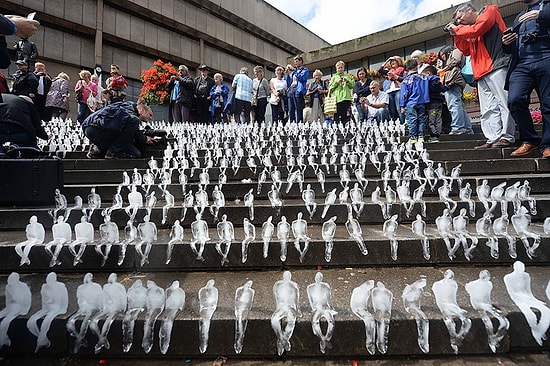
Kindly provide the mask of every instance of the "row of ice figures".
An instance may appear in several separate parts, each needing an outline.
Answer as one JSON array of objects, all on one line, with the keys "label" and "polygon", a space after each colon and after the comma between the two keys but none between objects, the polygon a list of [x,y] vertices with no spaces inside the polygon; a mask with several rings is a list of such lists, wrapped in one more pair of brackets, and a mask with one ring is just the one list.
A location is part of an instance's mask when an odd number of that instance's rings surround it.
[{"label": "row of ice figures", "polygon": [[[112,273],[103,287],[94,281],[92,273],[86,273],[76,292],[78,310],[67,319],[66,329],[75,339],[73,347],[74,354],[87,345],[86,334],[89,328],[98,339],[94,349],[96,353],[110,348],[108,334],[114,319],[122,318],[123,352],[129,352],[134,341],[134,324],[141,313],[145,312],[142,346],[145,353],[150,353],[154,343],[155,322],[160,318],[159,345],[161,353],[166,354],[170,345],[172,329],[175,318],[185,307],[186,294],[177,279],[165,290],[149,279],[144,286],[139,278],[127,289],[117,281],[117,275]],[[381,281],[368,280],[353,289],[349,300],[351,311],[364,322],[366,336],[365,347],[370,354],[387,352],[394,294]],[[545,303],[534,296],[531,289],[531,279],[522,262],[516,261],[512,271],[503,278],[509,296],[525,317],[535,341],[542,346],[550,324],[550,310]],[[296,322],[302,315],[300,304],[300,288],[292,279],[291,272],[285,271],[281,279],[273,284],[275,310],[271,317],[271,326],[277,338],[277,351],[279,355],[291,351],[291,340]],[[450,336],[451,347],[456,354],[471,328],[472,320],[457,301],[458,285],[450,268],[442,279],[433,283],[431,289]],[[481,270],[478,279],[466,283],[464,287],[470,298],[470,304],[480,315],[487,332],[488,345],[494,353],[510,327],[509,321],[491,301],[492,283],[489,271]],[[57,280],[56,274],[52,271],[41,288],[42,308],[28,319],[27,328],[37,339],[35,352],[50,345],[48,331],[53,319],[67,313],[69,296],[65,285]],[[331,347],[337,313],[332,304],[332,288],[323,279],[322,272],[317,272],[313,283],[306,288],[311,311],[312,331],[319,339],[322,354]],[[21,281],[16,272],[9,275],[5,289],[6,306],[0,313],[0,346],[11,346],[8,332],[11,321],[19,316],[26,316],[31,308],[32,296],[29,286]],[[432,295],[425,289],[428,280],[423,277],[411,284],[407,284],[402,293],[403,308],[416,320],[418,347],[425,353],[429,353],[429,320],[422,308],[423,299]],[[234,351],[241,354],[250,311],[253,307],[255,291],[252,287],[253,282],[249,280],[236,289],[234,298],[235,320]],[[218,291],[212,278],[198,291],[199,309],[199,350],[202,354],[207,350],[212,317],[218,306]],[[550,281],[546,289],[546,295],[550,300]],[[320,324],[324,322],[326,326],[324,332]]]}]

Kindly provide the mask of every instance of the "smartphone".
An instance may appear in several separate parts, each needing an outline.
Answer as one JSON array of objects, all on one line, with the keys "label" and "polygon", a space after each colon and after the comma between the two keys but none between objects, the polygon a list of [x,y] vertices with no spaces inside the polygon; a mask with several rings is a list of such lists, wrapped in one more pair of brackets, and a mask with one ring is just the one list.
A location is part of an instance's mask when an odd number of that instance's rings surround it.
[{"label": "smartphone", "polygon": [[34,20],[35,16],[36,16],[36,12],[32,12],[28,14],[26,18],[29,20]]}]

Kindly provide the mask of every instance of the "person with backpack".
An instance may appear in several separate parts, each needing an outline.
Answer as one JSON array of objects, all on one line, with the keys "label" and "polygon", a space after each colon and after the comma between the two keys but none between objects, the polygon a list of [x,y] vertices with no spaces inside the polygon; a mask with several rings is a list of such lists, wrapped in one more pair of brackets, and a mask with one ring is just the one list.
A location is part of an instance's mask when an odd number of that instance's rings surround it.
[{"label": "person with backpack", "polygon": [[450,135],[454,135],[469,134],[473,133],[471,125],[471,121],[462,103],[462,98],[463,92],[466,82],[461,72],[462,67],[464,66],[465,58],[460,50],[451,46],[445,46],[438,52],[438,57],[442,62],[444,67],[438,70],[438,74],[442,75],[442,84],[450,88],[444,94],[447,105],[452,118]]}]

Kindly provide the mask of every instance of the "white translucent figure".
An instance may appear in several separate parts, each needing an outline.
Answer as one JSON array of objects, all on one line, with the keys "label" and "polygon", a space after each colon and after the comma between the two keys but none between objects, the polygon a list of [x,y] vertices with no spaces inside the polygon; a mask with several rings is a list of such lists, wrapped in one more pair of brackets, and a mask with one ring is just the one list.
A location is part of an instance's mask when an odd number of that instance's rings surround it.
[{"label": "white translucent figure", "polygon": [[[135,245],[135,249],[141,258],[141,266],[143,266],[149,262],[148,258],[151,251],[153,242],[157,240],[158,231],[155,223],[150,221],[149,215],[145,215],[143,219],[145,221],[139,224],[137,228],[139,236],[141,240]],[[143,245],[145,245],[145,249],[143,251]]]},{"label": "white translucent figure", "polygon": [[54,222],[54,224],[57,220],[58,215],[59,211],[63,210],[64,215],[66,215],[67,205],[68,205],[67,201],[66,196],[61,193],[59,189],[56,188],[54,192],[54,196],[55,208],[52,210],[47,211],[52,218]]},{"label": "white translucent figure", "polygon": [[[293,234],[295,239],[294,241],[294,245],[296,249],[300,255],[300,262],[302,263],[308,250],[311,238],[308,236],[307,223],[303,216],[302,212],[298,212],[297,219],[293,221],[291,225]],[[300,241],[304,241],[304,247],[302,251],[300,244]]]},{"label": "white translucent figure", "polygon": [[399,186],[398,185],[396,189],[398,197],[401,203],[407,212],[412,212],[413,202],[412,198],[410,194],[410,185],[408,180],[403,180]]},{"label": "white translucent figure", "polygon": [[120,249],[118,263],[119,267],[123,262],[125,258],[127,247],[130,244],[134,242],[138,239],[138,232],[137,228],[133,225],[133,221],[129,219],[124,229],[125,234],[125,238],[120,244]]},{"label": "white translucent figure", "polygon": [[[446,207],[443,211],[442,215],[436,218],[436,227],[446,246],[448,251],[448,255],[451,260],[455,259],[455,254],[460,244],[457,238],[453,235],[452,231],[453,227],[453,222],[448,209]],[[455,240],[452,246],[451,244],[451,239]]]},{"label": "white translucent figure", "polygon": [[74,228],[75,234],[75,239],[70,243],[68,247],[70,253],[74,256],[73,265],[75,267],[78,263],[82,263],[82,257],[86,248],[86,246],[94,241],[94,228],[92,223],[88,222],[87,216],[83,215],[80,222],[76,224]]},{"label": "white translucent figure", "polygon": [[160,287],[152,280],[148,280],[147,283],[146,318],[145,318],[142,342],[142,348],[147,355],[151,350],[153,346],[155,325],[156,321],[164,309],[165,303],[165,293],[164,289]]},{"label": "white translucent figure", "polygon": [[[72,315],[67,321],[66,328],[70,335],[76,338],[73,348],[73,353],[77,353],[82,346],[88,346],[85,337],[90,321],[102,308],[102,287],[97,283],[93,281],[93,275],[90,273],[85,273],[82,284],[78,286],[76,295],[79,308],[77,312]],[[81,325],[79,330],[77,330],[76,321],[82,319]]]},{"label": "white translucent figure", "polygon": [[[90,320],[90,330],[98,337],[98,341],[96,344],[94,349],[96,354],[99,353],[102,348],[108,349],[111,347],[107,337],[111,326],[117,316],[125,312],[127,305],[127,296],[125,287],[117,281],[117,277],[116,273],[111,273],[108,278],[108,282],[103,286],[102,299],[102,307],[101,311],[95,314]],[[103,325],[100,330],[99,324],[100,320],[104,320]]]},{"label": "white translucent figure", "polygon": [[457,206],[456,202],[450,198],[451,191],[451,187],[449,181],[445,180],[444,179],[443,184],[443,185],[438,188],[438,192],[440,201],[445,204],[447,208],[450,212],[452,214],[455,210]]},{"label": "white translucent figure", "polygon": [[141,193],[137,191],[137,187],[132,185],[130,193],[128,195],[128,200],[129,204],[125,209],[125,211],[129,217],[131,221],[134,221],[138,210],[139,209],[143,207],[143,197]]},{"label": "white translucent figure", "polygon": [[65,221],[68,221],[70,214],[73,210],[81,210],[84,215],[86,214],[86,211],[83,206],[83,202],[82,197],[81,197],[78,195],[74,197],[74,202],[75,202],[73,206],[67,208],[65,216]]},{"label": "white translucent figure", "polygon": [[[525,207],[521,206],[518,211],[511,217],[511,221],[515,231],[519,236],[524,246],[529,259],[534,259],[536,256],[536,250],[539,246],[541,242],[541,237],[536,233],[530,230],[531,216],[527,213],[527,209]],[[533,243],[530,245],[529,238],[533,239]]]},{"label": "white translucent figure", "polygon": [[469,211],[469,213],[471,217],[475,217],[475,202],[471,199],[472,190],[469,182],[467,182],[464,187],[461,188],[459,192],[459,196],[460,200],[468,203]]},{"label": "white translucent figure", "polygon": [[[193,239],[190,243],[190,247],[195,255],[197,260],[204,261],[204,259],[202,255],[204,251],[206,242],[210,241],[208,226],[206,221],[202,219],[201,215],[198,211],[196,214],[196,220],[191,223],[191,228]],[[199,249],[197,249],[197,242],[199,245]]]},{"label": "white translucent figure", "polygon": [[99,210],[101,207],[101,199],[100,195],[96,192],[95,187],[90,188],[90,193],[87,198],[88,198],[88,202],[87,213],[88,221],[91,220],[92,215],[95,210]]},{"label": "white translucent figure", "polygon": [[365,189],[367,186],[369,181],[368,180],[364,175],[365,172],[364,171],[362,167],[359,167],[354,170],[354,172],[355,176],[362,188],[363,189]]},{"label": "white translucent figure", "polygon": [[218,290],[215,286],[215,281],[211,279],[207,281],[205,286],[200,289],[198,294],[200,307],[199,310],[200,315],[199,326],[199,349],[200,353],[205,353],[207,349],[208,345],[210,325],[212,317],[217,308],[218,302]]},{"label": "white translucent figure", "polygon": [[286,216],[283,215],[280,222],[277,225],[277,237],[280,242],[280,260],[284,262],[287,257],[287,244],[290,237],[291,225],[287,221]]},{"label": "white translucent figure", "polygon": [[143,181],[142,176],[139,172],[137,168],[134,168],[131,178],[131,183],[136,186],[138,186],[142,185]]},{"label": "white translucent figure", "polygon": [[115,210],[122,209],[123,207],[123,199],[121,193],[122,185],[118,185],[116,191],[116,192],[113,197],[112,205],[110,207],[103,209],[102,214],[103,216],[108,215],[109,215]]},{"label": "white translucent figure", "polygon": [[[458,353],[458,349],[471,327],[471,319],[469,319],[465,316],[466,310],[462,309],[458,304],[456,298],[458,286],[454,278],[454,272],[448,268],[445,273],[443,279],[436,282],[432,285],[432,290],[435,296],[436,304],[444,316],[443,320],[448,330],[450,337],[450,344],[455,354]],[[457,333],[457,327],[454,318],[457,316],[461,323],[461,329]]]},{"label": "white translucent figure", "polygon": [[423,290],[427,284],[426,278],[422,278],[411,284],[406,285],[402,295],[403,303],[405,310],[416,320],[418,338],[417,343],[422,352],[427,353],[429,352],[429,320],[425,313],[421,310],[421,300],[423,296],[425,297],[430,295]]},{"label": "white translucent figure", "polygon": [[45,230],[42,224],[38,222],[38,218],[34,215],[29,218],[29,224],[27,224],[25,232],[27,240],[16,244],[15,249],[16,253],[21,257],[20,266],[26,264],[30,265],[29,253],[34,245],[39,245],[43,243],[45,238]]},{"label": "white translucent figure", "polygon": [[385,189],[385,202],[386,206],[385,210],[386,214],[385,220],[389,218],[392,211],[392,205],[396,203],[397,197],[396,193],[392,188],[392,187],[388,185]]},{"label": "white translucent figure", "polygon": [[262,224],[262,230],[263,252],[263,258],[267,258],[268,254],[269,246],[269,244],[272,238],[275,233],[275,227],[272,222],[272,216],[269,216],[266,221]]},{"label": "white translucent figure", "polygon": [[176,220],[173,225],[171,229],[170,235],[170,239],[167,246],[166,259],[166,260],[165,264],[169,264],[171,260],[172,256],[173,249],[175,244],[178,243],[180,244],[183,243],[184,233],[183,227],[181,225],[179,220]]},{"label": "white translucent figure", "polygon": [[123,180],[121,184],[126,187],[129,187],[131,185],[131,181],[130,177],[126,171],[124,171],[123,174]]},{"label": "white translucent figure", "polygon": [[254,198],[253,189],[251,188],[244,196],[243,198],[245,207],[248,207],[249,211],[249,216],[250,220],[254,220]]},{"label": "white translucent figure", "polygon": [[[41,288],[41,295],[42,307],[27,320],[27,327],[31,333],[37,338],[37,342],[35,352],[36,353],[43,347],[49,348],[51,343],[47,336],[49,330],[52,322],[56,317],[64,314],[67,312],[68,304],[68,292],[65,285],[57,280],[57,276],[53,271],[46,276],[46,281]],[[37,323],[40,319],[44,319],[39,327]]]},{"label": "white translucent figure", "polygon": [[461,176],[460,178],[461,168],[462,164],[458,164],[458,165],[454,167],[451,171],[450,177],[451,179],[451,188],[454,181],[457,181],[458,186],[458,190],[460,190],[462,187],[462,182],[463,180]]},{"label": "white translucent figure", "polygon": [[493,231],[493,225],[491,219],[493,215],[489,213],[490,214],[484,214],[481,218],[476,221],[476,228],[477,234],[487,239],[486,245],[490,248],[490,255],[495,259],[499,259],[499,252],[498,239],[495,235]]},{"label": "white translucent figure", "polygon": [[414,208],[415,204],[419,204],[420,205],[421,215],[425,217],[426,215],[426,204],[424,200],[423,199],[423,194],[424,194],[427,182],[425,179],[417,188],[413,191],[412,202],[409,209],[406,213],[408,218],[411,215]]},{"label": "white translucent figure", "polygon": [[[294,330],[297,318],[301,316],[299,305],[299,289],[297,283],[291,280],[291,272],[285,271],[281,280],[276,281],[273,287],[273,292],[276,305],[275,311],[271,317],[271,325],[277,338],[277,352],[279,356],[291,350],[291,345],[290,340]],[[284,331],[282,326],[286,321]]]},{"label": "white translucent figure", "polygon": [[254,225],[250,221],[246,216],[243,220],[243,224],[244,238],[241,245],[241,259],[242,263],[246,263],[248,256],[248,248],[250,243],[254,241],[256,237],[256,233]]},{"label": "white translucent figure", "polygon": [[[64,221],[64,217],[62,216],[58,216],[56,221],[52,227],[53,240],[49,242],[45,245],[45,251],[49,254],[51,258],[49,266],[54,267],[55,265],[59,265],[62,263],[57,259],[60,253],[64,244],[68,244],[72,239],[72,231],[70,225]],[[54,250],[51,249],[55,246]]]},{"label": "white translucent figure", "polygon": [[161,320],[161,326],[159,332],[159,340],[160,350],[162,354],[166,354],[169,348],[174,320],[178,312],[184,310],[186,294],[180,286],[179,281],[175,280],[165,291],[166,300],[165,301],[165,308]]},{"label": "white translucent figure", "polygon": [[280,196],[280,193],[275,184],[272,184],[271,190],[268,193],[268,198],[271,204],[272,208],[276,210],[276,211],[278,215],[280,211],[283,204],[282,200]]},{"label": "white translucent figure", "polygon": [[188,209],[194,206],[194,198],[192,190],[190,190],[183,198],[182,209],[182,213],[181,221],[182,223],[185,219],[186,215]]},{"label": "white translucent figure", "polygon": [[363,239],[361,226],[358,220],[353,217],[352,209],[350,205],[347,206],[348,216],[345,226],[351,238],[357,243],[360,250],[361,254],[366,255],[369,253]]},{"label": "white translucent figure", "polygon": [[7,284],[5,288],[5,308],[0,311],[0,338],[0,349],[4,346],[10,347],[11,341],[8,335],[9,326],[13,320],[19,316],[27,315],[31,307],[32,299],[31,291],[28,285],[20,280],[19,273],[13,272],[7,277]]},{"label": "white translucent figure", "polygon": [[325,259],[327,263],[331,261],[333,246],[334,248],[334,238],[337,226],[335,222],[338,216],[333,216],[327,221],[323,223],[322,230],[322,237],[325,242]]},{"label": "white translucent figure", "polygon": [[535,216],[537,213],[536,203],[536,199],[530,196],[531,188],[528,180],[525,180],[523,184],[520,186],[518,188],[517,196],[520,201],[527,201],[529,206],[530,213]]},{"label": "white translucent figure", "polygon": [[253,283],[250,279],[242,286],[238,288],[235,293],[235,334],[234,349],[237,354],[241,354],[244,344],[244,339],[248,321],[249,314],[253,304],[255,292],[251,287]]},{"label": "white translucent figure", "polygon": [[257,191],[256,191],[258,195],[261,193],[262,184],[266,182],[268,173],[267,168],[263,167],[265,168],[262,170],[258,176]]},{"label": "white translucent figure", "polygon": [[376,325],[376,346],[379,352],[383,354],[387,353],[389,330],[393,298],[392,292],[384,286],[382,282],[378,281],[376,287],[371,290],[371,296],[374,314],[374,318]]},{"label": "white translucent figure", "polygon": [[386,220],[383,225],[383,235],[389,239],[391,252],[391,256],[392,260],[397,261],[398,248],[397,231],[398,225],[397,219],[398,215],[396,214],[390,217],[390,219]]},{"label": "white translucent figure", "polygon": [[[518,196],[519,191],[519,187],[521,183],[521,182],[518,181],[506,188],[504,192],[504,201],[512,203],[513,211],[515,213],[517,213],[521,205],[521,201]],[[507,207],[507,202],[506,204],[506,209]]]},{"label": "white translucent figure", "polygon": [[150,169],[147,169],[142,178],[142,183],[141,187],[144,191],[146,195],[148,195],[151,187],[154,183],[155,179],[155,175],[152,173]]},{"label": "white translucent figure", "polygon": [[435,172],[433,168],[433,161],[428,161],[427,163],[426,161],[427,167],[423,169],[424,176],[425,178],[430,187],[432,192],[434,191],[437,183],[437,178],[435,174]]},{"label": "white translucent figure", "polygon": [[146,214],[150,216],[153,209],[156,205],[157,201],[157,199],[155,191],[152,191],[146,196],[145,201]]},{"label": "white translucent figure", "polygon": [[[235,238],[234,229],[233,223],[227,220],[227,216],[228,215],[224,214],[221,221],[217,225],[217,232],[219,240],[215,245],[217,252],[222,256],[221,265],[225,265],[229,263],[228,256],[231,246],[232,242]],[[222,248],[225,244],[225,249]]]},{"label": "white translucent figure", "polygon": [[335,188],[332,190],[326,195],[324,204],[324,208],[322,213],[321,218],[325,218],[330,206],[335,204],[337,197],[336,192],[336,188]]},{"label": "white translucent figure", "polygon": [[421,215],[417,213],[415,221],[412,222],[411,227],[413,233],[419,237],[422,245],[423,255],[424,259],[429,260],[431,256],[430,253],[430,248],[429,239],[426,235],[425,231],[426,227],[426,223],[423,220]]},{"label": "white translucent figure", "polygon": [[507,202],[504,196],[505,190],[506,182],[502,182],[502,183],[496,186],[491,190],[490,197],[492,206],[491,207],[491,212],[493,211],[496,206],[497,202],[501,204],[501,213],[507,212]]},{"label": "white translucent figure", "polygon": [[147,303],[147,290],[143,285],[141,279],[137,279],[127,291],[127,309],[122,322],[123,348],[124,353],[129,351],[133,343],[133,335],[135,322],[140,313],[141,313],[145,310]]},{"label": "white translucent figure", "polygon": [[547,338],[546,333],[550,325],[550,310],[543,301],[538,300],[533,294],[531,288],[531,277],[525,270],[525,266],[521,261],[517,261],[513,264],[514,271],[504,276],[504,281],[508,293],[510,297],[523,314],[528,324],[531,328],[531,333],[536,342],[541,346]]},{"label": "white translucent figure", "polygon": [[550,217],[546,217],[543,223],[543,230],[545,234],[550,234]]},{"label": "white translucent figure", "polygon": [[483,179],[482,184],[476,187],[476,194],[478,198],[479,201],[483,204],[485,211],[486,214],[491,213],[496,205],[495,201],[491,203],[491,188],[488,184],[488,179]]},{"label": "white translucent figure", "polygon": [[210,207],[210,211],[212,215],[217,222],[218,219],[218,214],[220,207],[224,207],[225,205],[225,197],[223,193],[218,185],[215,185],[212,194],[213,203]]},{"label": "white translucent figure", "polygon": [[369,310],[368,303],[371,293],[371,291],[374,287],[374,280],[368,280],[353,290],[350,300],[350,308],[355,315],[363,320],[365,326],[366,340],[366,349],[371,355],[375,354],[376,324],[374,317]]},{"label": "white translucent figure", "polygon": [[[491,294],[493,287],[490,273],[486,269],[479,272],[479,279],[466,283],[465,288],[470,296],[470,301],[474,309],[481,312],[481,318],[485,326],[487,333],[489,346],[492,352],[496,352],[500,342],[506,334],[510,324],[507,318],[501,314],[501,311],[497,309],[492,305]],[[496,330],[490,317],[491,315],[497,320],[499,324]]]},{"label": "white translucent figure", "polygon": [[168,189],[164,189],[162,194],[165,200],[165,204],[162,209],[162,219],[161,224],[163,225],[167,222],[169,209],[174,207],[175,203],[175,199],[173,195],[170,193]]},{"label": "white translucent figure", "polygon": [[359,187],[359,183],[356,182],[350,192],[351,203],[354,210],[358,216],[362,213],[365,203],[363,200],[363,190]]},{"label": "white translucent figure", "polygon": [[304,202],[306,208],[310,215],[310,219],[312,219],[317,207],[317,203],[315,201],[315,191],[311,188],[311,184],[307,184],[306,188],[302,193],[302,199]]},{"label": "white translucent figure", "polygon": [[325,183],[326,179],[325,174],[322,170],[323,169],[319,169],[319,170],[316,175],[317,177],[318,182],[319,182],[321,187],[322,193],[325,193]]},{"label": "white translucent figure", "polygon": [[[107,260],[111,250],[113,244],[118,244],[120,239],[119,234],[119,230],[117,224],[111,221],[110,215],[104,215],[104,222],[99,227],[100,241],[96,243],[95,248],[96,253],[102,257],[102,266],[104,266]],[[102,246],[105,246],[104,250],[103,250]]]},{"label": "white translucent figure", "polygon": [[[330,340],[331,340],[333,334],[335,322],[334,317],[337,313],[333,308],[331,298],[331,289],[329,285],[323,281],[323,276],[321,272],[317,272],[315,276],[315,282],[307,286],[307,291],[309,302],[313,312],[312,321],[311,319],[313,334],[320,339],[320,352],[325,353],[327,347],[331,348]],[[327,324],[326,334],[323,334],[320,323],[323,318]]]},{"label": "white translucent figure", "polygon": [[378,204],[381,210],[382,217],[385,219],[389,218],[388,214],[386,210],[386,204],[381,199],[381,193],[380,188],[378,185],[373,191],[371,194],[371,199],[372,203]]},{"label": "white translucent figure", "polygon": [[[454,232],[459,242],[462,243],[465,257],[469,262],[473,256],[472,253],[476,249],[478,242],[478,238],[469,233],[467,229],[468,224],[469,220],[466,209],[462,208],[457,216],[453,218],[453,224]],[[470,240],[470,245],[468,245],[468,240]]]},{"label": "white translucent figure", "polygon": [[271,173],[271,177],[272,181],[275,186],[277,190],[280,190],[282,185],[281,172],[275,166],[275,168]]},{"label": "white translucent figure", "polygon": [[197,192],[195,194],[195,204],[196,202],[195,208],[194,206],[196,212],[198,208],[200,213],[202,214],[207,206],[209,205],[208,202],[208,194],[206,190],[201,186],[199,185]]}]

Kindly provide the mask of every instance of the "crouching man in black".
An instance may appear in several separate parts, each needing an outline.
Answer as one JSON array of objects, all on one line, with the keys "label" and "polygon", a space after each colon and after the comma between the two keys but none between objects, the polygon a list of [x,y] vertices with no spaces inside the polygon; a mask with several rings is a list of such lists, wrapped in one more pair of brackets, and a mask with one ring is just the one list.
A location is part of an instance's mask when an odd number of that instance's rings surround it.
[{"label": "crouching man in black", "polygon": [[31,99],[25,96],[19,96],[8,94],[2,94],[3,101],[0,105],[0,153],[4,153],[2,145],[7,142],[23,147],[32,147],[37,148],[37,137],[48,141],[49,137],[41,124],[40,116]]},{"label": "crouching man in black", "polygon": [[150,145],[154,143],[154,139],[149,136],[145,136],[140,129],[141,121],[146,122],[152,119],[153,113],[149,106],[125,101],[110,104],[103,108],[93,113],[83,121],[82,126],[84,133],[91,143],[90,149],[88,153],[88,158],[104,158],[109,159],[132,158],[138,158],[142,156],[138,146]]}]

